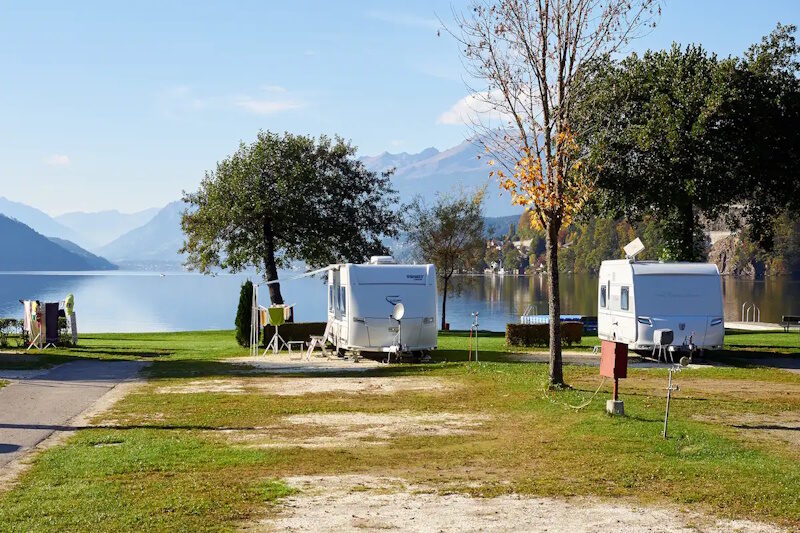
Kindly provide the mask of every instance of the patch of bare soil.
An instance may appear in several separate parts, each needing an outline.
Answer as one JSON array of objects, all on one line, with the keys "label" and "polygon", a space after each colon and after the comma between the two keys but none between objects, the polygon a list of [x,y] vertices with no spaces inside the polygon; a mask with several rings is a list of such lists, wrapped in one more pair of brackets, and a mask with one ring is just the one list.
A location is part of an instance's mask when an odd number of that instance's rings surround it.
[{"label": "patch of bare soil", "polygon": [[589,498],[556,499],[508,495],[490,498],[475,498],[460,494],[441,494],[430,486],[408,484],[396,478],[348,475],[324,477],[308,476],[290,478],[285,480],[299,491],[283,501],[277,516],[259,520],[243,525],[249,531],[312,531],[319,532],[371,530],[438,531],[540,532],[549,531],[605,531],[694,532],[698,530],[713,532],[748,531],[763,533],[781,531],[774,526],[748,521],[719,520],[696,513],[683,512],[678,510],[636,506],[628,503],[611,503]]},{"label": "patch of bare soil", "polygon": [[346,447],[357,445],[386,445],[393,439],[404,437],[465,435],[473,433],[482,426],[486,418],[468,414],[448,413],[433,413],[429,414],[405,412],[379,414],[356,412],[354,413],[317,413],[287,416],[282,419],[282,424],[256,430],[228,430],[224,432],[229,443],[260,448],[293,447],[313,448]]},{"label": "patch of bare soil", "polygon": [[321,393],[368,394],[392,394],[403,391],[438,392],[450,390],[456,387],[456,383],[432,377],[355,377],[263,378],[239,378],[196,380],[180,385],[164,386],[157,389],[157,393],[199,393],[203,392],[222,393],[260,393],[281,396],[296,396]]},{"label": "patch of bare soil", "polygon": [[725,425],[736,429],[742,437],[758,440],[778,441],[787,443],[800,450],[800,412],[785,412],[778,415],[747,413],[731,413],[712,415],[695,415],[693,419]]},{"label": "patch of bare soil", "polygon": [[335,357],[327,357],[313,356],[307,360],[304,354],[283,352],[275,354],[229,358],[223,361],[230,363],[244,365],[251,367],[251,371],[262,373],[290,374],[305,373],[320,373],[363,372],[383,366],[379,361],[363,358],[357,361]]}]

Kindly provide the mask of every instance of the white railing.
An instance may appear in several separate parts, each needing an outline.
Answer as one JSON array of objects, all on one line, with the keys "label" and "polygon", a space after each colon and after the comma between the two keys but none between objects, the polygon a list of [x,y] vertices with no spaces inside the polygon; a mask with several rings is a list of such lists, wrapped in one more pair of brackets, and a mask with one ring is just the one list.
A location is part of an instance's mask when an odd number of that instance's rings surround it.
[{"label": "white railing", "polygon": [[[743,302],[741,310],[741,322],[760,322],[760,309],[755,303],[747,302]],[[752,310],[752,321],[750,315]]]},{"label": "white railing", "polygon": [[538,315],[537,306],[532,304],[528,306],[524,314],[520,316],[520,324],[544,324],[549,323],[549,315],[542,316]]}]

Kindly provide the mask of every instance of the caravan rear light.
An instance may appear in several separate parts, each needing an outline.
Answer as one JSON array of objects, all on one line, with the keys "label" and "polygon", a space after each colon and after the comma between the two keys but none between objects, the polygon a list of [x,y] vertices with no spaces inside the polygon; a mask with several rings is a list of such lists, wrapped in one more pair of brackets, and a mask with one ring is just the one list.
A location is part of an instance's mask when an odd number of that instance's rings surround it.
[{"label": "caravan rear light", "polygon": [[364,318],[354,317],[353,320],[355,322],[365,324],[366,322]]},{"label": "caravan rear light", "polygon": [[426,317],[423,319],[423,323],[426,324],[431,324],[434,322],[434,318],[432,317]]},{"label": "caravan rear light", "polygon": [[711,326],[715,326],[720,324],[723,322],[723,318],[716,318],[712,320],[710,324]]},{"label": "caravan rear light", "polygon": [[637,321],[641,324],[651,326],[653,325],[651,319],[647,317],[637,317]]}]

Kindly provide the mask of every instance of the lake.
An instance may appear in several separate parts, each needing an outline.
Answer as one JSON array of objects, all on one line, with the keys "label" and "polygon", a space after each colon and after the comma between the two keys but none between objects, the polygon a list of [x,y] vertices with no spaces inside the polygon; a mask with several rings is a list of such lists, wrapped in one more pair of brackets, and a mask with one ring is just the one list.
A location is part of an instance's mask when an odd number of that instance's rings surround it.
[{"label": "lake", "polygon": [[[0,273],[0,317],[22,317],[22,307],[18,299],[63,300],[67,293],[74,293],[79,332],[131,332],[233,329],[240,286],[248,274],[207,276],[183,272],[161,274],[148,272],[101,272]],[[538,313],[547,313],[547,279],[543,276],[464,276],[455,278],[454,289],[448,299],[447,318],[453,329],[468,329],[472,312],[479,312],[481,329],[503,331],[507,322],[516,322],[529,305],[535,305]],[[782,314],[800,314],[800,282],[786,279],[759,281],[723,279],[723,293],[726,320],[740,320],[742,303],[754,302],[761,308],[761,321],[778,322]],[[326,294],[324,282],[319,277],[285,281],[281,285],[285,301],[296,304],[294,317],[299,321],[323,321],[326,314]],[[562,313],[596,315],[597,278],[588,275],[561,275]],[[262,303],[268,302],[267,289],[262,289]],[[281,277],[286,278],[297,274],[283,271]]]}]

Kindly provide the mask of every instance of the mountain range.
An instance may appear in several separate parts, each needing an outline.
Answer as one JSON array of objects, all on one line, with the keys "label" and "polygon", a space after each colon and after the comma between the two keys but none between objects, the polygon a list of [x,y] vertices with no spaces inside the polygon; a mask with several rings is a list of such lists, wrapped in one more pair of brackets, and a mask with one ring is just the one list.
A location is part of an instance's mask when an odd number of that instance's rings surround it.
[{"label": "mountain range", "polygon": [[508,193],[502,194],[495,179],[489,177],[490,168],[485,157],[479,158],[483,150],[475,143],[469,140],[442,152],[432,147],[415,154],[403,153],[394,154],[386,152],[379,155],[359,158],[369,170],[380,172],[395,168],[392,180],[400,195],[401,201],[408,201],[418,194],[428,198],[434,192],[449,192],[461,187],[471,191],[486,184],[487,188],[484,204],[485,214],[490,217],[507,215],[511,212],[522,212],[522,209],[511,205]]},{"label": "mountain range", "polygon": [[82,271],[89,270],[114,270],[116,266],[104,259],[88,252],[70,241],[54,237],[47,237],[38,233],[18,220],[0,214],[0,250],[4,250],[0,257],[0,271],[31,271],[54,270]]},{"label": "mountain range", "polygon": [[146,223],[123,234],[109,243],[96,250],[99,254],[116,262],[151,262],[178,263],[184,260],[178,252],[182,245],[184,238],[181,228],[181,214],[186,208],[186,204],[179,200],[171,203],[160,210]]},{"label": "mountain range", "polygon": [[117,210],[110,210],[90,213],[82,212],[75,212],[67,213],[54,217],[55,221],[81,236],[81,242],[91,249],[97,249],[111,242],[120,236],[132,230],[145,224],[153,218],[159,210],[158,208],[152,208],[132,213],[122,213]]},{"label": "mountain range", "polygon": [[[0,213],[25,225],[40,237],[46,236],[51,244],[92,263],[97,268],[114,267],[106,259],[129,268],[166,264],[172,268],[183,262],[183,258],[178,252],[184,241],[179,219],[186,206],[181,200],[172,202],[161,209],[153,208],[131,213],[123,213],[113,210],[90,213],[72,212],[52,217],[34,207],[0,197]],[[431,147],[416,153],[385,153],[359,158],[368,169],[379,172],[395,168],[391,179],[399,193],[401,202],[407,202],[419,195],[429,199],[433,193],[454,191],[460,187],[469,191],[487,185],[484,209],[487,216],[487,235],[507,233],[508,223],[517,221],[519,215],[508,215],[521,209],[512,207],[507,195],[501,196],[496,182],[488,176],[489,168],[478,146],[468,140],[443,152]],[[59,270],[58,265],[54,264],[47,270]],[[25,241],[15,241],[18,246]]]}]

